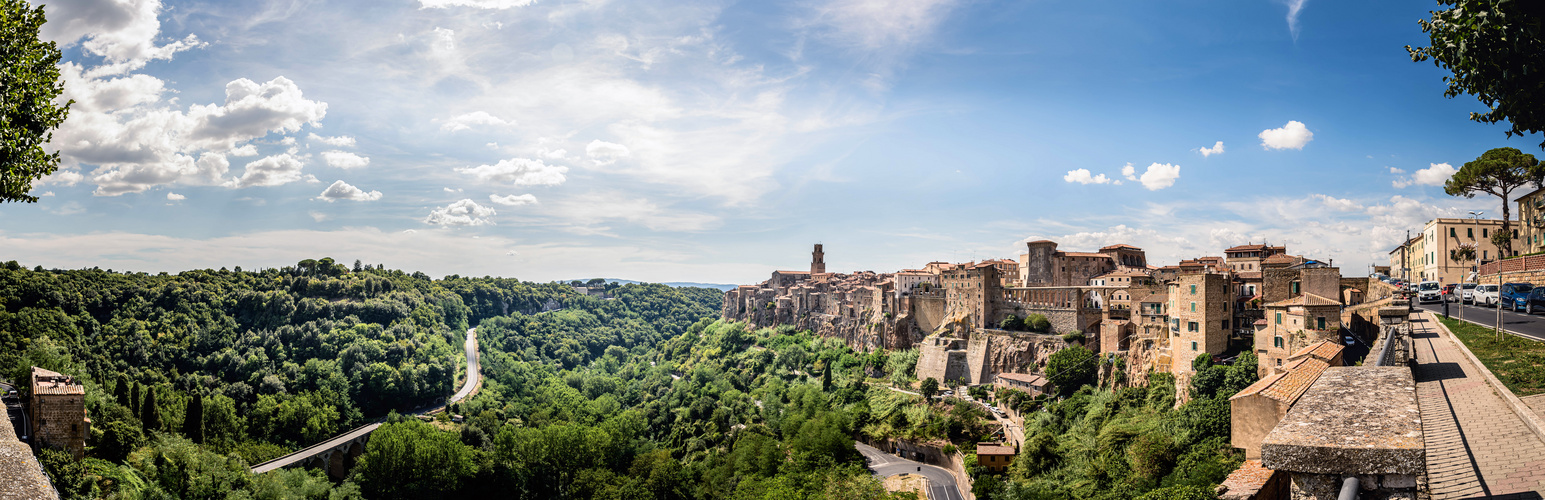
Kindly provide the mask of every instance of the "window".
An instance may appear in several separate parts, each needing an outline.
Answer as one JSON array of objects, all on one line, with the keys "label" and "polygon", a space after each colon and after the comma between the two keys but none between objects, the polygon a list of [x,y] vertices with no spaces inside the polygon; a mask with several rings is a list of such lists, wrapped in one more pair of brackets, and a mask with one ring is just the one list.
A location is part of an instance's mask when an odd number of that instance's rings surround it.
[{"label": "window", "polygon": [[1474,238],[1473,229],[1474,228],[1467,228],[1467,237],[1471,238],[1472,239]]},{"label": "window", "polygon": [[1488,230],[1487,228],[1483,228],[1482,235],[1484,237],[1488,237]]},{"label": "window", "polygon": [[1193,321],[1194,322],[1188,322],[1188,331],[1191,332],[1197,332],[1199,329],[1198,323]]},{"label": "window", "polygon": [[1316,318],[1316,330],[1326,330],[1326,323],[1325,318],[1322,316]]},{"label": "window", "polygon": [[1274,363],[1278,366],[1281,366],[1282,364],[1282,359],[1280,358],[1276,358],[1276,363]]},{"label": "window", "polygon": [[1278,348],[1283,347],[1284,342],[1282,337],[1278,336],[1273,338],[1273,347]]},{"label": "window", "polygon": [[1450,237],[1457,237],[1456,232],[1456,228],[1450,228]]},{"label": "window", "polygon": [[1197,351],[1198,349],[1198,343],[1194,341],[1191,344],[1192,349],[1193,351]]},{"label": "window", "polygon": [[1290,283],[1290,293],[1295,295],[1300,293],[1300,282],[1295,281]]},{"label": "window", "polygon": [[1193,285],[1190,285],[1190,294],[1195,295],[1197,292],[1197,287],[1195,284],[1191,284]]},{"label": "window", "polygon": [[1221,324],[1221,328],[1226,329],[1230,328],[1229,327],[1229,321],[1227,320],[1222,320]]},{"label": "window", "polygon": [[1281,323],[1282,325],[1282,313],[1280,312],[1276,312],[1275,315],[1275,323],[1280,325]]}]

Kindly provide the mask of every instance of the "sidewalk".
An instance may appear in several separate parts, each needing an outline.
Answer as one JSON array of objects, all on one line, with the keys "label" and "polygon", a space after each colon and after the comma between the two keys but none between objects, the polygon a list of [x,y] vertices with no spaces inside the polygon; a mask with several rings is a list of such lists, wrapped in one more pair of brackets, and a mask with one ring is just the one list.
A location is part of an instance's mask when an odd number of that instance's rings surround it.
[{"label": "sidewalk", "polygon": [[1545,445],[1506,404],[1454,344],[1451,336],[1442,333],[1432,313],[1413,314],[1413,337],[1418,364],[1414,368],[1423,427],[1426,438],[1429,486],[1434,500],[1468,498],[1497,498],[1540,499],[1545,493]]}]

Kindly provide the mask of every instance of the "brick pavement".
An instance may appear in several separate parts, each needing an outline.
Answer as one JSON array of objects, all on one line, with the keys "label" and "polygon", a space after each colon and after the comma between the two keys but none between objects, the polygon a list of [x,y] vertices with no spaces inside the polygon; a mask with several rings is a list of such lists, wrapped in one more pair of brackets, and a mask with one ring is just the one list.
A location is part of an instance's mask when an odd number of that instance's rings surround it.
[{"label": "brick pavement", "polygon": [[1522,397],[1520,398],[1524,403],[1535,411],[1541,418],[1545,418],[1545,394],[1539,394],[1534,396]]},{"label": "brick pavement", "polygon": [[1545,445],[1507,405],[1458,349],[1450,336],[1441,334],[1430,312],[1413,315],[1413,332],[1418,362],[1414,370],[1427,448],[1428,480],[1433,500],[1478,498],[1539,499],[1545,494]]}]

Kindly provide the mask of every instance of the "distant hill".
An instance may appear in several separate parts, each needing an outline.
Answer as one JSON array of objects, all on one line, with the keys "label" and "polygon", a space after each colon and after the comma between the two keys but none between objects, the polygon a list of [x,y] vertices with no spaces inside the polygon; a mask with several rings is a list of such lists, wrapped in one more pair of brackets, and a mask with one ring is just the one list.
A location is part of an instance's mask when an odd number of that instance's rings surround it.
[{"label": "distant hill", "polygon": [[[727,291],[735,289],[738,285],[730,284],[701,283],[695,282],[665,282],[661,284],[673,287],[694,287],[718,289],[722,291]],[[636,284],[647,283],[639,281],[611,278],[604,278],[607,282],[625,284]],[[562,280],[558,283],[569,283],[573,281],[587,282],[591,279],[579,279],[577,280]]]}]

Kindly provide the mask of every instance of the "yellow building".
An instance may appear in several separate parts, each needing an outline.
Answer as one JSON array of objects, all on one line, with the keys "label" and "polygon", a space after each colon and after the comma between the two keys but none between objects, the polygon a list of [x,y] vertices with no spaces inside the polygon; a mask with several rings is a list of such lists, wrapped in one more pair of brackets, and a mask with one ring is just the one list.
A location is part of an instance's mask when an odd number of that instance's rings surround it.
[{"label": "yellow building", "polygon": [[1517,200],[1518,207],[1520,239],[1515,244],[1515,249],[1523,253],[1532,253],[1545,251],[1545,187],[1525,195]]},{"label": "yellow building", "polygon": [[[1496,260],[1500,254],[1498,247],[1492,241],[1492,236],[1502,228],[1501,219],[1438,218],[1430,221],[1425,225],[1420,243],[1413,260],[1417,264],[1414,268],[1412,281],[1438,281],[1445,284],[1463,282],[1475,266]],[[1456,251],[1465,246],[1472,246],[1475,250],[1473,260],[1456,260]],[[1515,225],[1511,256],[1520,255],[1523,241]]]}]

